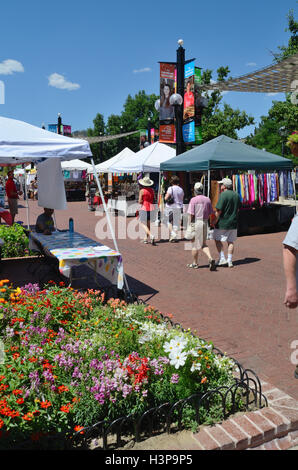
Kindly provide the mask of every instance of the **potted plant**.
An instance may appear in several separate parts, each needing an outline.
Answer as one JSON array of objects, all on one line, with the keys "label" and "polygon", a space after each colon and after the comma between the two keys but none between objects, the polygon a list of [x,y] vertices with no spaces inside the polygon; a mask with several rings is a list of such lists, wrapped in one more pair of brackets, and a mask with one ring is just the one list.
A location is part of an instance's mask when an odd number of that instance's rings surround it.
[{"label": "potted plant", "polygon": [[298,157],[298,131],[294,131],[290,136],[289,134],[286,145],[290,147],[291,151],[294,156]]}]

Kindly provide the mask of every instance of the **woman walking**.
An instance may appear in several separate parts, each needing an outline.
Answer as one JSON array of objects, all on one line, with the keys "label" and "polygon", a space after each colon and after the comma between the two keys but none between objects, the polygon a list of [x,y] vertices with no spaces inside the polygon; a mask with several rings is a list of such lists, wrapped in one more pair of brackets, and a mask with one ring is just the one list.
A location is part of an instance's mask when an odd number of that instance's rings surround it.
[{"label": "woman walking", "polygon": [[142,242],[146,244],[150,241],[153,246],[155,243],[155,237],[151,234],[150,227],[150,223],[153,219],[155,213],[154,198],[155,196],[152,187],[154,183],[148,176],[143,177],[145,178],[139,180],[140,189],[139,196],[139,203],[141,207],[139,211],[139,220],[141,225],[145,232],[145,236]]},{"label": "woman walking", "polygon": [[169,239],[170,242],[174,242],[178,241],[178,231],[181,225],[181,220],[183,208],[184,193],[183,189],[179,185],[179,176],[173,176],[170,180],[170,185],[165,196],[165,200],[166,204],[165,209],[165,213],[170,234]]}]

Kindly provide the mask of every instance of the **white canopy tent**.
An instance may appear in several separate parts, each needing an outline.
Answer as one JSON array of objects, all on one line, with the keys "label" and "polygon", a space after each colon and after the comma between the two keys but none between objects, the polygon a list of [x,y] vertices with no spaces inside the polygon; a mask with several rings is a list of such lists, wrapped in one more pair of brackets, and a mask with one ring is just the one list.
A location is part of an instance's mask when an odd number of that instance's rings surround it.
[{"label": "white canopy tent", "polygon": [[74,160],[63,161],[61,164],[62,170],[70,171],[74,171],[78,170],[80,171],[85,170],[91,173],[93,173],[93,167],[91,164],[78,159],[74,159]]},{"label": "white canopy tent", "polygon": [[150,145],[139,151],[133,155],[129,155],[109,167],[109,172],[120,173],[133,173],[148,172],[146,173],[155,172],[160,172],[160,164],[176,156],[176,150],[163,143],[157,142],[151,145]]},{"label": "white canopy tent", "polygon": [[[120,164],[121,161],[127,158],[131,157],[136,154],[135,153],[127,147],[120,152],[116,155],[108,160],[103,162],[96,165],[95,166],[97,172],[100,173],[107,173],[111,172],[110,167],[117,164]],[[88,173],[93,172],[93,170],[89,170]]]},{"label": "white canopy tent", "polygon": [[[76,139],[53,133],[32,125],[25,122],[0,116],[0,166],[15,166],[20,164],[33,162],[37,164],[51,158],[59,159],[61,161],[90,158],[98,188],[102,199],[110,231],[114,242],[115,250],[119,252],[114,232],[104,199],[101,186],[97,175],[89,143],[82,139]],[[27,208],[28,226],[29,224],[29,212],[28,197],[26,197],[27,203]],[[125,274],[124,279],[126,286],[129,291]]]},{"label": "white canopy tent", "polygon": [[21,121],[3,117],[0,117],[0,164],[5,166],[41,161],[45,158],[51,158],[55,157],[61,160],[70,160],[78,158],[91,158],[92,154],[90,148],[89,143],[81,139],[76,139],[53,133]]}]

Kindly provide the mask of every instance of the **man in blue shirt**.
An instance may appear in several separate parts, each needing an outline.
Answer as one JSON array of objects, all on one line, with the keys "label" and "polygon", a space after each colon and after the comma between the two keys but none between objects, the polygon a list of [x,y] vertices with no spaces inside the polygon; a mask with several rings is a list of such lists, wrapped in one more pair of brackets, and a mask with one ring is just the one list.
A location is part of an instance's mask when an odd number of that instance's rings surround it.
[{"label": "man in blue shirt", "polygon": [[44,208],[44,213],[38,216],[38,217],[36,221],[36,228],[35,228],[37,233],[42,233],[46,235],[50,235],[53,231],[55,231],[54,221],[52,217],[54,210],[49,208]]}]

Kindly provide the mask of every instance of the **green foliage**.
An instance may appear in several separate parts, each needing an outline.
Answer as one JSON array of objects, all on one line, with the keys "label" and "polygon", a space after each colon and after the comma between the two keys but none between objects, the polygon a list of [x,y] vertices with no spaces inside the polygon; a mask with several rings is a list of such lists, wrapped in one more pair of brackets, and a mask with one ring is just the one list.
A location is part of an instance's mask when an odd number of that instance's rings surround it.
[{"label": "green foliage", "polygon": [[19,224],[15,224],[11,226],[0,225],[0,238],[4,240],[4,244],[1,249],[2,257],[6,257],[8,258],[28,256],[30,255],[29,246],[29,241],[28,237],[25,232],[24,228]]},{"label": "green foliage", "polygon": [[292,8],[288,13],[287,18],[288,22],[288,26],[285,30],[285,31],[289,31],[291,34],[287,46],[279,46],[278,48],[281,52],[277,54],[275,54],[275,60],[279,62],[280,61],[297,53],[298,51],[298,23],[295,19],[294,16],[294,12]]},{"label": "green foliage", "polygon": [[255,130],[254,134],[252,134],[246,139],[246,143],[253,146],[261,149],[264,148],[268,151],[281,156],[283,152],[284,157],[291,159],[296,166],[298,163],[298,159],[291,154],[290,148],[286,145],[286,137],[281,135],[279,131],[283,126],[289,135],[292,132],[297,128],[298,118],[298,106],[291,103],[290,97],[288,95],[285,101],[274,101],[272,106],[267,116],[262,116],[260,124]]}]

